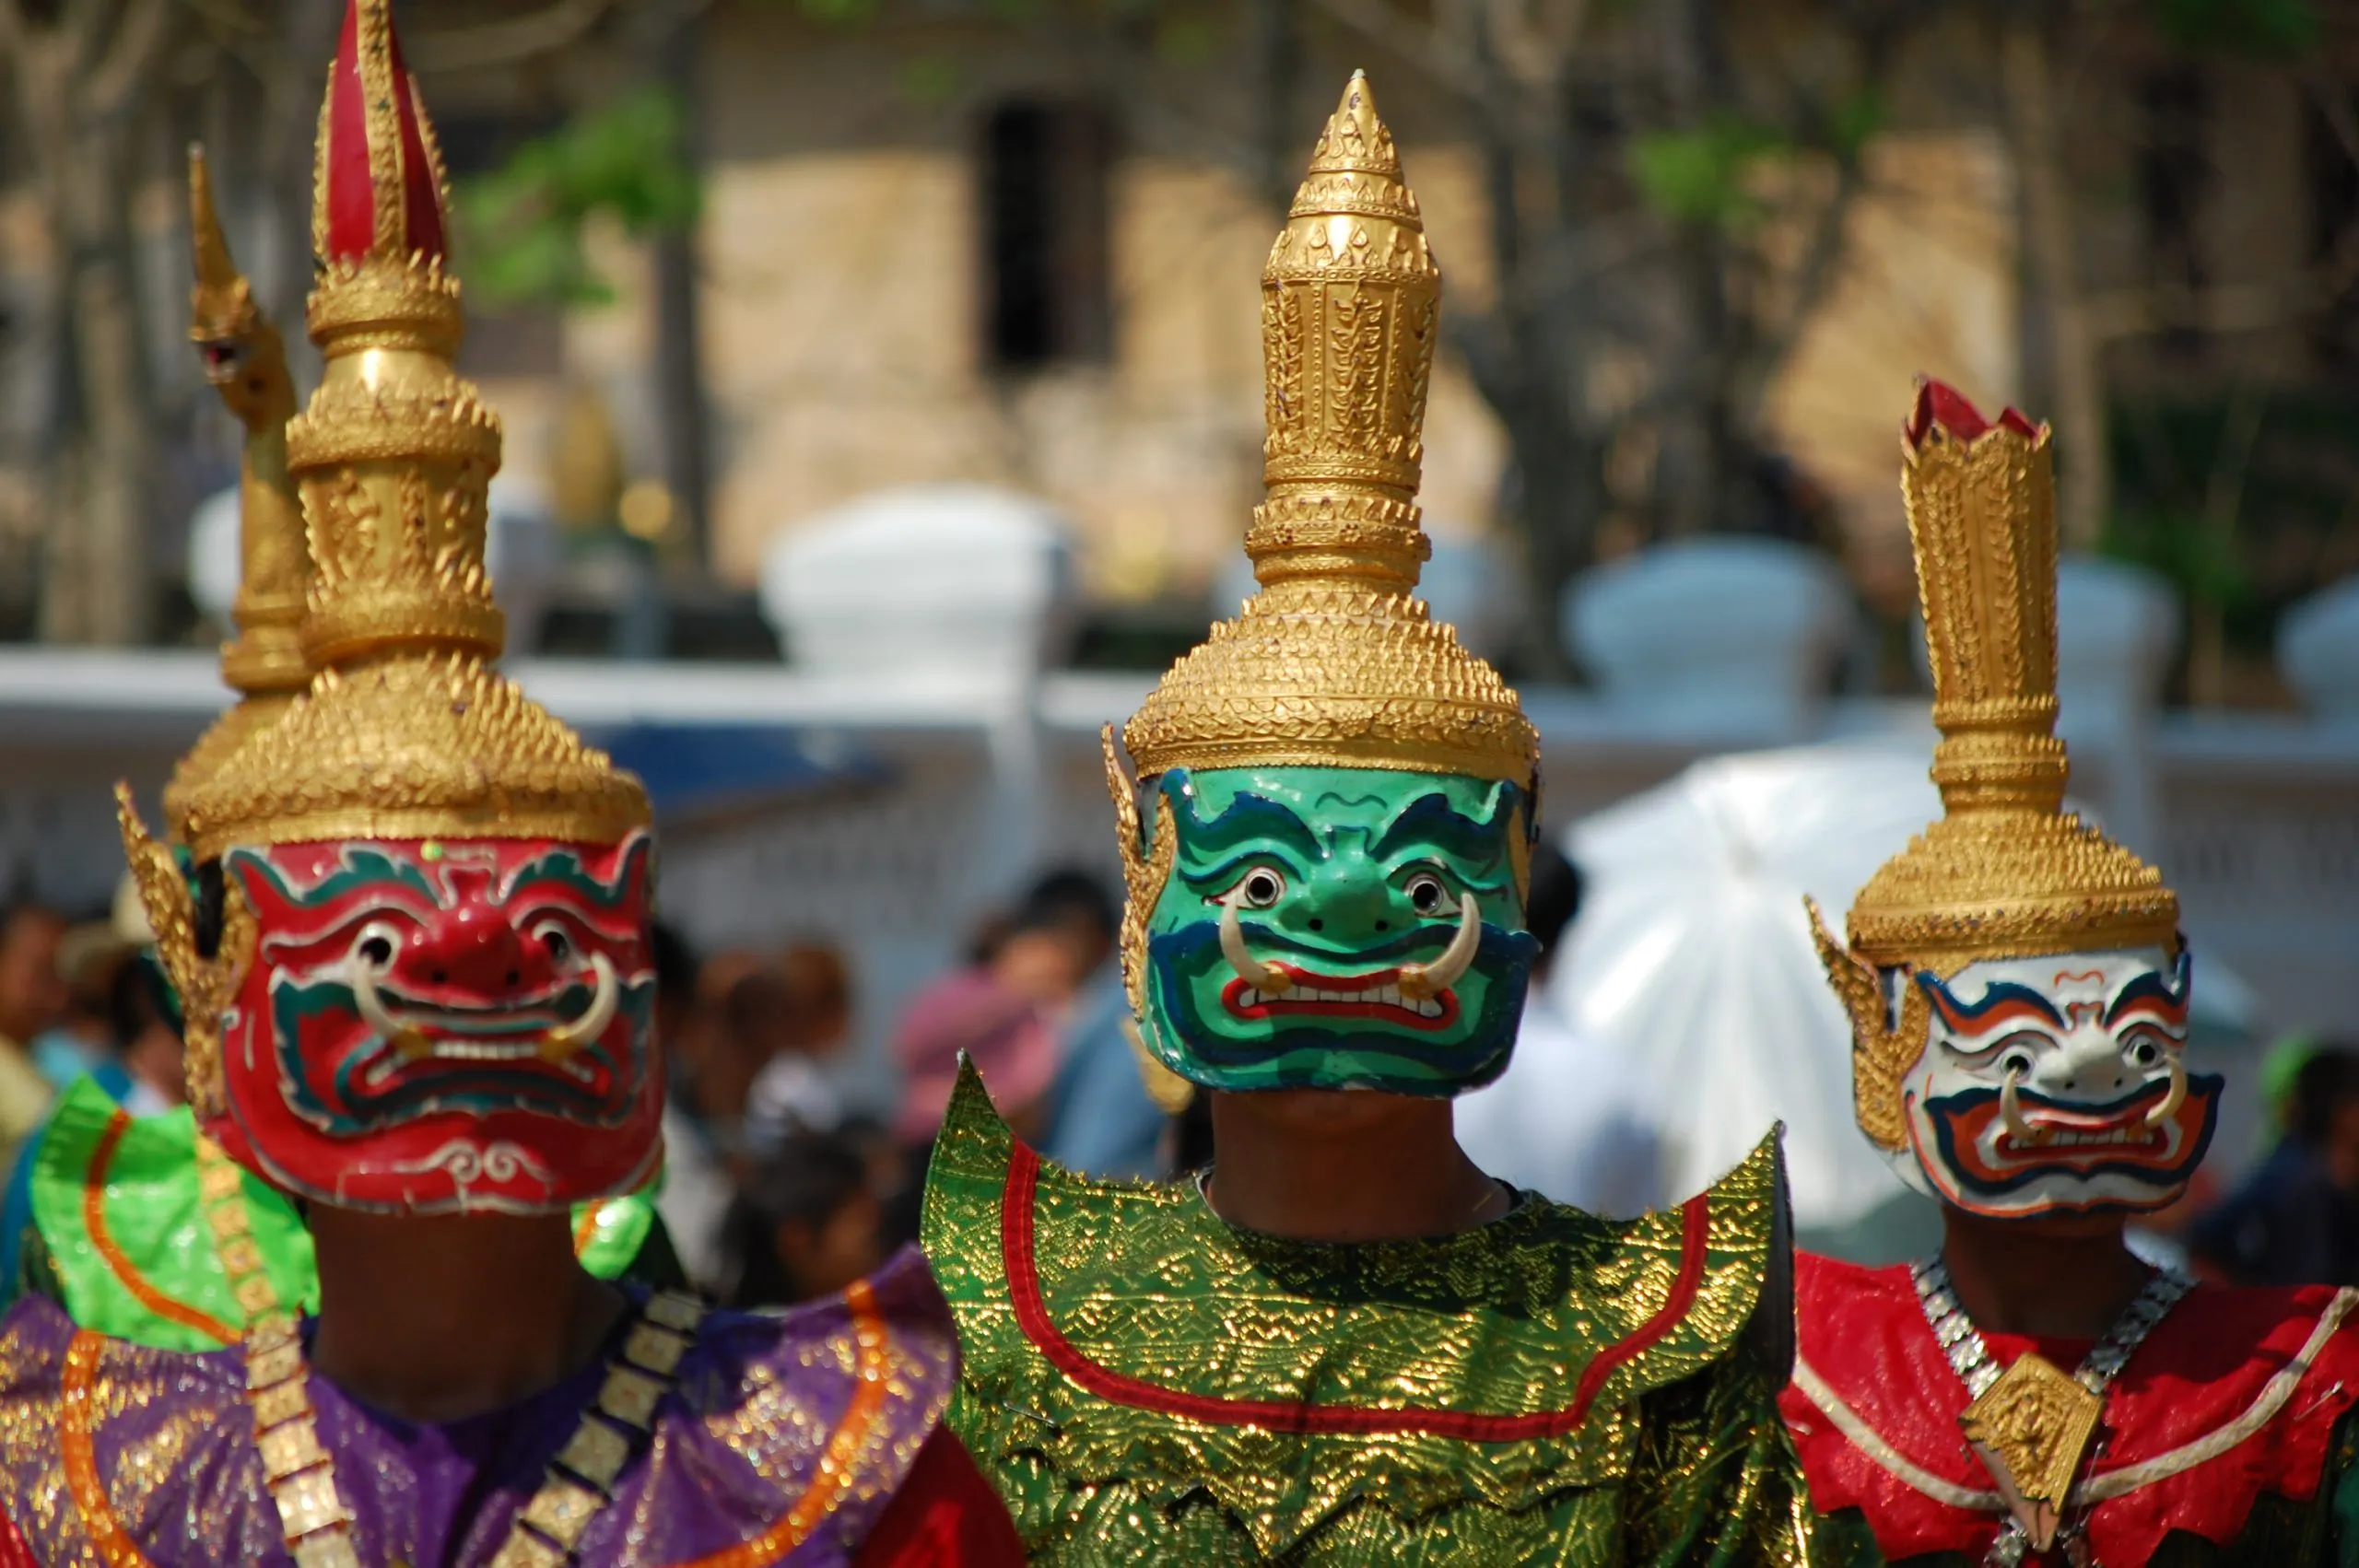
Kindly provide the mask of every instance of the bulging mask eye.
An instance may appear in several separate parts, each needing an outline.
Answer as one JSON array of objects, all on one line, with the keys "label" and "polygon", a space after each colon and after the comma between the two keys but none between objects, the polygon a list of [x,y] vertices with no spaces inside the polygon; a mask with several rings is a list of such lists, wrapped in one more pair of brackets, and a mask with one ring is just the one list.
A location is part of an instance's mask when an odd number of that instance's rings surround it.
[{"label": "bulging mask eye", "polygon": [[2124,1059],[2132,1066],[2143,1069],[2159,1065],[2164,1059],[2164,1047],[2152,1036],[2142,1033],[2130,1037],[2124,1047]]},{"label": "bulging mask eye", "polygon": [[2027,1048],[2017,1047],[2006,1050],[1998,1058],[1996,1065],[2002,1078],[2029,1077],[2036,1064],[2033,1055]]},{"label": "bulging mask eye", "polygon": [[1282,874],[1270,867],[1256,867],[1246,873],[1237,887],[1237,896],[1245,907],[1264,910],[1273,906],[1285,891],[1285,881]]},{"label": "bulging mask eye", "polygon": [[1429,872],[1420,872],[1411,876],[1403,886],[1403,892],[1413,908],[1421,915],[1440,913],[1450,901],[1448,887],[1438,876]]},{"label": "bulging mask eye", "polygon": [[563,962],[572,954],[573,947],[570,938],[562,928],[553,923],[544,923],[535,930],[534,934],[554,961]]},{"label": "bulging mask eye", "polygon": [[353,948],[354,955],[372,970],[381,972],[390,967],[398,950],[398,943],[395,934],[381,925],[372,925],[364,929]]}]

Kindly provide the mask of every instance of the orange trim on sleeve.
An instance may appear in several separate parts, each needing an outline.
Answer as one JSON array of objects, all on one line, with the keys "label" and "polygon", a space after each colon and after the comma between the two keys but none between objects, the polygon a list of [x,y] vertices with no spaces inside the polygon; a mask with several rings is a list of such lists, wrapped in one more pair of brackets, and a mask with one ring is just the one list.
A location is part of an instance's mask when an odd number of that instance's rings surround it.
[{"label": "orange trim on sleeve", "polygon": [[108,1172],[121,1142],[133,1127],[133,1118],[118,1106],[101,1134],[84,1176],[82,1198],[83,1220],[95,1249],[114,1277],[143,1306],[157,1316],[213,1339],[221,1345],[234,1343],[241,1331],[197,1307],[168,1294],[149,1281],[113,1238],[107,1223],[104,1202]]},{"label": "orange trim on sleeve", "polygon": [[148,1561],[121,1527],[99,1469],[94,1445],[92,1404],[100,1359],[108,1344],[106,1337],[92,1330],[79,1330],[71,1340],[65,1358],[59,1414],[59,1445],[65,1482],[93,1550],[111,1568],[150,1568]]},{"label": "orange trim on sleeve", "polygon": [[857,1376],[851,1398],[827,1441],[811,1483],[784,1515],[760,1536],[710,1555],[676,1564],[673,1568],[767,1568],[795,1549],[833,1512],[855,1477],[854,1464],[868,1443],[886,1398],[891,1369],[889,1328],[869,1282],[860,1280],[843,1293],[855,1337]]}]

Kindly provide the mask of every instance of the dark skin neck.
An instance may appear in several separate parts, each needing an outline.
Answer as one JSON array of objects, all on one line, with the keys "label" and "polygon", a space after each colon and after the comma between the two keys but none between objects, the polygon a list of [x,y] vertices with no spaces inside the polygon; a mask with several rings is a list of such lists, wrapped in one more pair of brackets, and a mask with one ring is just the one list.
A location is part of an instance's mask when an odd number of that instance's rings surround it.
[{"label": "dark skin neck", "polygon": [[2016,1335],[2094,1339],[2106,1333],[2148,1281],[2154,1271],[2127,1247],[2121,1216],[2002,1221],[1984,1219],[1945,1207],[1943,1258],[1959,1301],[1978,1329]]},{"label": "dark skin neck", "polygon": [[593,1362],[628,1305],[621,1293],[584,1273],[574,1258],[569,1215],[399,1217],[314,1205],[309,1213],[321,1287],[321,1308],[311,1358],[312,1368],[358,1400],[405,1419],[424,1422],[450,1422],[504,1407],[554,1386]]},{"label": "dark skin neck", "polygon": [[1370,1242],[1454,1235],[1497,1218],[1508,1210],[1508,1191],[1476,1166],[1454,1141],[1450,1102],[1367,1092],[1280,1090],[1238,1094],[1215,1092],[1210,1100],[1216,1161],[1207,1197],[1219,1218],[1241,1228],[1294,1239],[1328,1242]]}]

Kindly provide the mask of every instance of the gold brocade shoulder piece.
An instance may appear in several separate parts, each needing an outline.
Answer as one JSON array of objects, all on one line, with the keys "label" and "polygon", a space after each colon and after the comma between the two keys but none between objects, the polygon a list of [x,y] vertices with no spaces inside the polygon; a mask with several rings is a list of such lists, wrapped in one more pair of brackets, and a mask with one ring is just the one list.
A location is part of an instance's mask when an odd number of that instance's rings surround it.
[{"label": "gold brocade shoulder piece", "polygon": [[1332,766],[1451,774],[1533,785],[1539,743],[1513,692],[1414,595],[1421,562],[1431,555],[1414,501],[1422,463],[1421,435],[1436,341],[1439,284],[1416,204],[1365,76],[1355,76],[1328,123],[1262,275],[1267,495],[1244,542],[1262,590],[1173,668],[1124,730],[1124,741],[1143,777],[1178,766]]},{"label": "gold brocade shoulder piece", "polygon": [[1774,1140],[1684,1209],[1620,1223],[1530,1197],[1498,1223],[1429,1242],[1330,1246],[1244,1233],[1217,1220],[1193,1186],[1092,1181],[1049,1164],[1012,1137],[970,1068],[963,1072],[931,1165],[923,1224],[926,1253],[959,1321],[963,1367],[955,1425],[1007,1497],[1028,1540],[1062,1499],[1117,1483],[1146,1507],[1169,1510],[1207,1493],[1273,1558],[1352,1504],[1373,1505],[1410,1523],[1451,1510],[1532,1517],[1563,1492],[1618,1483],[1637,1461],[1647,1394],[1730,1361],[1755,1309],[1773,1243],[1779,1168]]}]

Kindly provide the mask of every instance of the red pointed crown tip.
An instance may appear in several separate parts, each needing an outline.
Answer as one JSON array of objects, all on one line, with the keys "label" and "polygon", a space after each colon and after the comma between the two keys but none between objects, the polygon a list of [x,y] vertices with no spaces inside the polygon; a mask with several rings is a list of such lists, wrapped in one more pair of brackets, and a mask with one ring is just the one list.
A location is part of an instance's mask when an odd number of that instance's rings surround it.
[{"label": "red pointed crown tip", "polygon": [[388,15],[384,22],[397,147],[370,148],[367,92],[361,64],[362,0],[349,0],[331,77],[327,141],[325,252],[329,260],[359,260],[379,253],[371,157],[400,158],[405,252],[441,259],[447,252],[440,185],[428,150],[421,108]]},{"label": "red pointed crown tip", "polygon": [[2040,433],[2038,426],[2013,405],[2004,408],[1995,422],[1986,419],[1967,398],[1947,383],[1930,378],[1920,378],[1915,404],[1905,429],[1911,447],[1921,447],[1931,431],[1937,427],[1952,438],[1970,444],[1997,425],[2035,441]]}]

